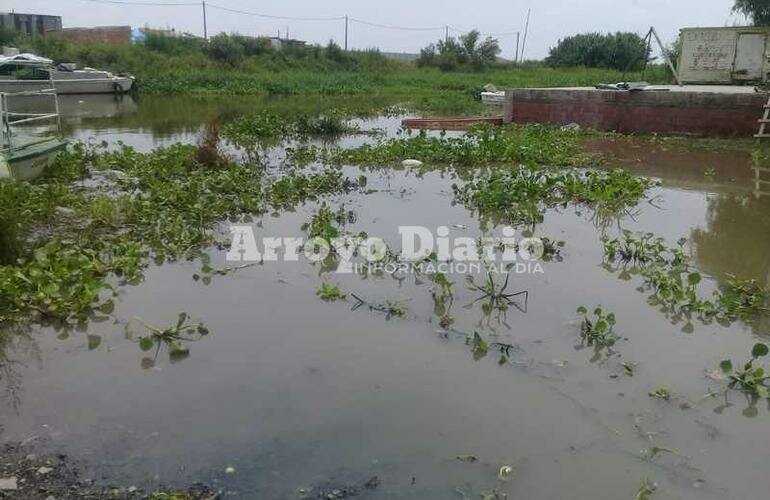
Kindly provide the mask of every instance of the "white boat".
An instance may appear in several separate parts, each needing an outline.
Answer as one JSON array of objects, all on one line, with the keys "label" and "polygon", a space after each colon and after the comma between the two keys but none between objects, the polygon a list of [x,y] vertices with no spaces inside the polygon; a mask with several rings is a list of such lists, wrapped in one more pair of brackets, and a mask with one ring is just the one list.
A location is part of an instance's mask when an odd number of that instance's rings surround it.
[{"label": "white boat", "polygon": [[484,104],[489,105],[503,105],[505,101],[505,91],[485,91],[481,93],[481,99]]},{"label": "white boat", "polygon": [[[61,138],[61,127],[58,110],[58,96],[52,88],[39,91],[29,91],[12,94],[0,93],[0,178],[12,178],[22,180],[29,180],[41,175],[61,151],[67,147],[67,142]],[[10,102],[18,97],[30,98],[35,96],[53,100],[53,110],[48,112],[34,113],[13,111]],[[42,122],[50,122],[55,121],[56,133],[51,133],[48,129],[42,132],[34,127]]]},{"label": "white boat", "polygon": [[59,94],[111,94],[128,92],[134,84],[134,77],[129,75],[115,75],[109,72],[91,68],[75,69],[75,64],[62,64],[54,65],[52,60],[26,53],[9,56],[0,56],[0,92],[13,93],[44,90],[52,88]]}]

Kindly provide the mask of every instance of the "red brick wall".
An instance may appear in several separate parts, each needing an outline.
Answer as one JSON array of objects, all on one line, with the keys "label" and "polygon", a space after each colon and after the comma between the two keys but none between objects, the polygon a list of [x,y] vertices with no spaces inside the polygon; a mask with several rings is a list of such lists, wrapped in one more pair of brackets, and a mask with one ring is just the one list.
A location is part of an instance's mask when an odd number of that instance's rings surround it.
[{"label": "red brick wall", "polygon": [[626,92],[554,89],[550,90],[515,90],[508,97],[507,120],[517,122],[548,123],[562,125],[575,122],[585,127],[622,132],[655,133],[653,132],[730,136],[734,135],[747,136],[753,135],[758,129],[757,119],[761,116],[767,96],[759,93],[733,94],[723,94],[700,92]]},{"label": "red brick wall", "polygon": [[65,39],[76,43],[83,42],[103,42],[117,44],[129,44],[131,40],[131,28],[128,26],[111,26],[107,27],[85,28],[66,28],[61,31],[61,36]]}]

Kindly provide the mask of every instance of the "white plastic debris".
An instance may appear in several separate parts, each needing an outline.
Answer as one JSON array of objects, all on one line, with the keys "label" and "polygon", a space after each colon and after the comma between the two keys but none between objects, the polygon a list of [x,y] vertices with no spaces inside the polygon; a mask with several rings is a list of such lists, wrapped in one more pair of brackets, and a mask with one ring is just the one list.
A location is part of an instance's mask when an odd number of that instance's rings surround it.
[{"label": "white plastic debris", "polygon": [[18,479],[14,476],[6,478],[0,478],[0,491],[13,491],[18,489],[17,480]]},{"label": "white plastic debris", "polygon": [[423,164],[424,163],[419,160],[413,159],[407,159],[403,161],[402,161],[401,165],[404,167],[419,167],[423,165]]}]

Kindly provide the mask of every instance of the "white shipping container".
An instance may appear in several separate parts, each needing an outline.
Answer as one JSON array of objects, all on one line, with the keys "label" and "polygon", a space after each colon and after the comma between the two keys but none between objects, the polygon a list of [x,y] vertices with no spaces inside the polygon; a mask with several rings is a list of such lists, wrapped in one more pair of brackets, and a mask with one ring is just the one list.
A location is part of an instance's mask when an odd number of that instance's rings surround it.
[{"label": "white shipping container", "polygon": [[730,84],[748,82],[766,82],[770,71],[768,44],[770,28],[740,27],[726,27],[724,28],[686,28],[681,30],[681,52],[677,70],[683,84]]}]

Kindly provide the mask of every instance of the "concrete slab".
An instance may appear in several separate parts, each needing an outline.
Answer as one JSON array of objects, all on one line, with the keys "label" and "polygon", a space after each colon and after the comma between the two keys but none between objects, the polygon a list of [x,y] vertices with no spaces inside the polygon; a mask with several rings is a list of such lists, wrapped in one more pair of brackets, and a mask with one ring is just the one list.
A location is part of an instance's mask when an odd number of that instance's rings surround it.
[{"label": "concrete slab", "polygon": [[[640,92],[652,92],[656,91],[669,92],[683,92],[706,93],[729,94],[753,94],[757,93],[755,87],[751,86],[710,85],[685,85],[681,86],[673,85],[653,85]],[[593,91],[603,93],[622,93],[630,91],[619,90],[597,89],[594,87],[534,87],[529,90],[552,90]]]}]

